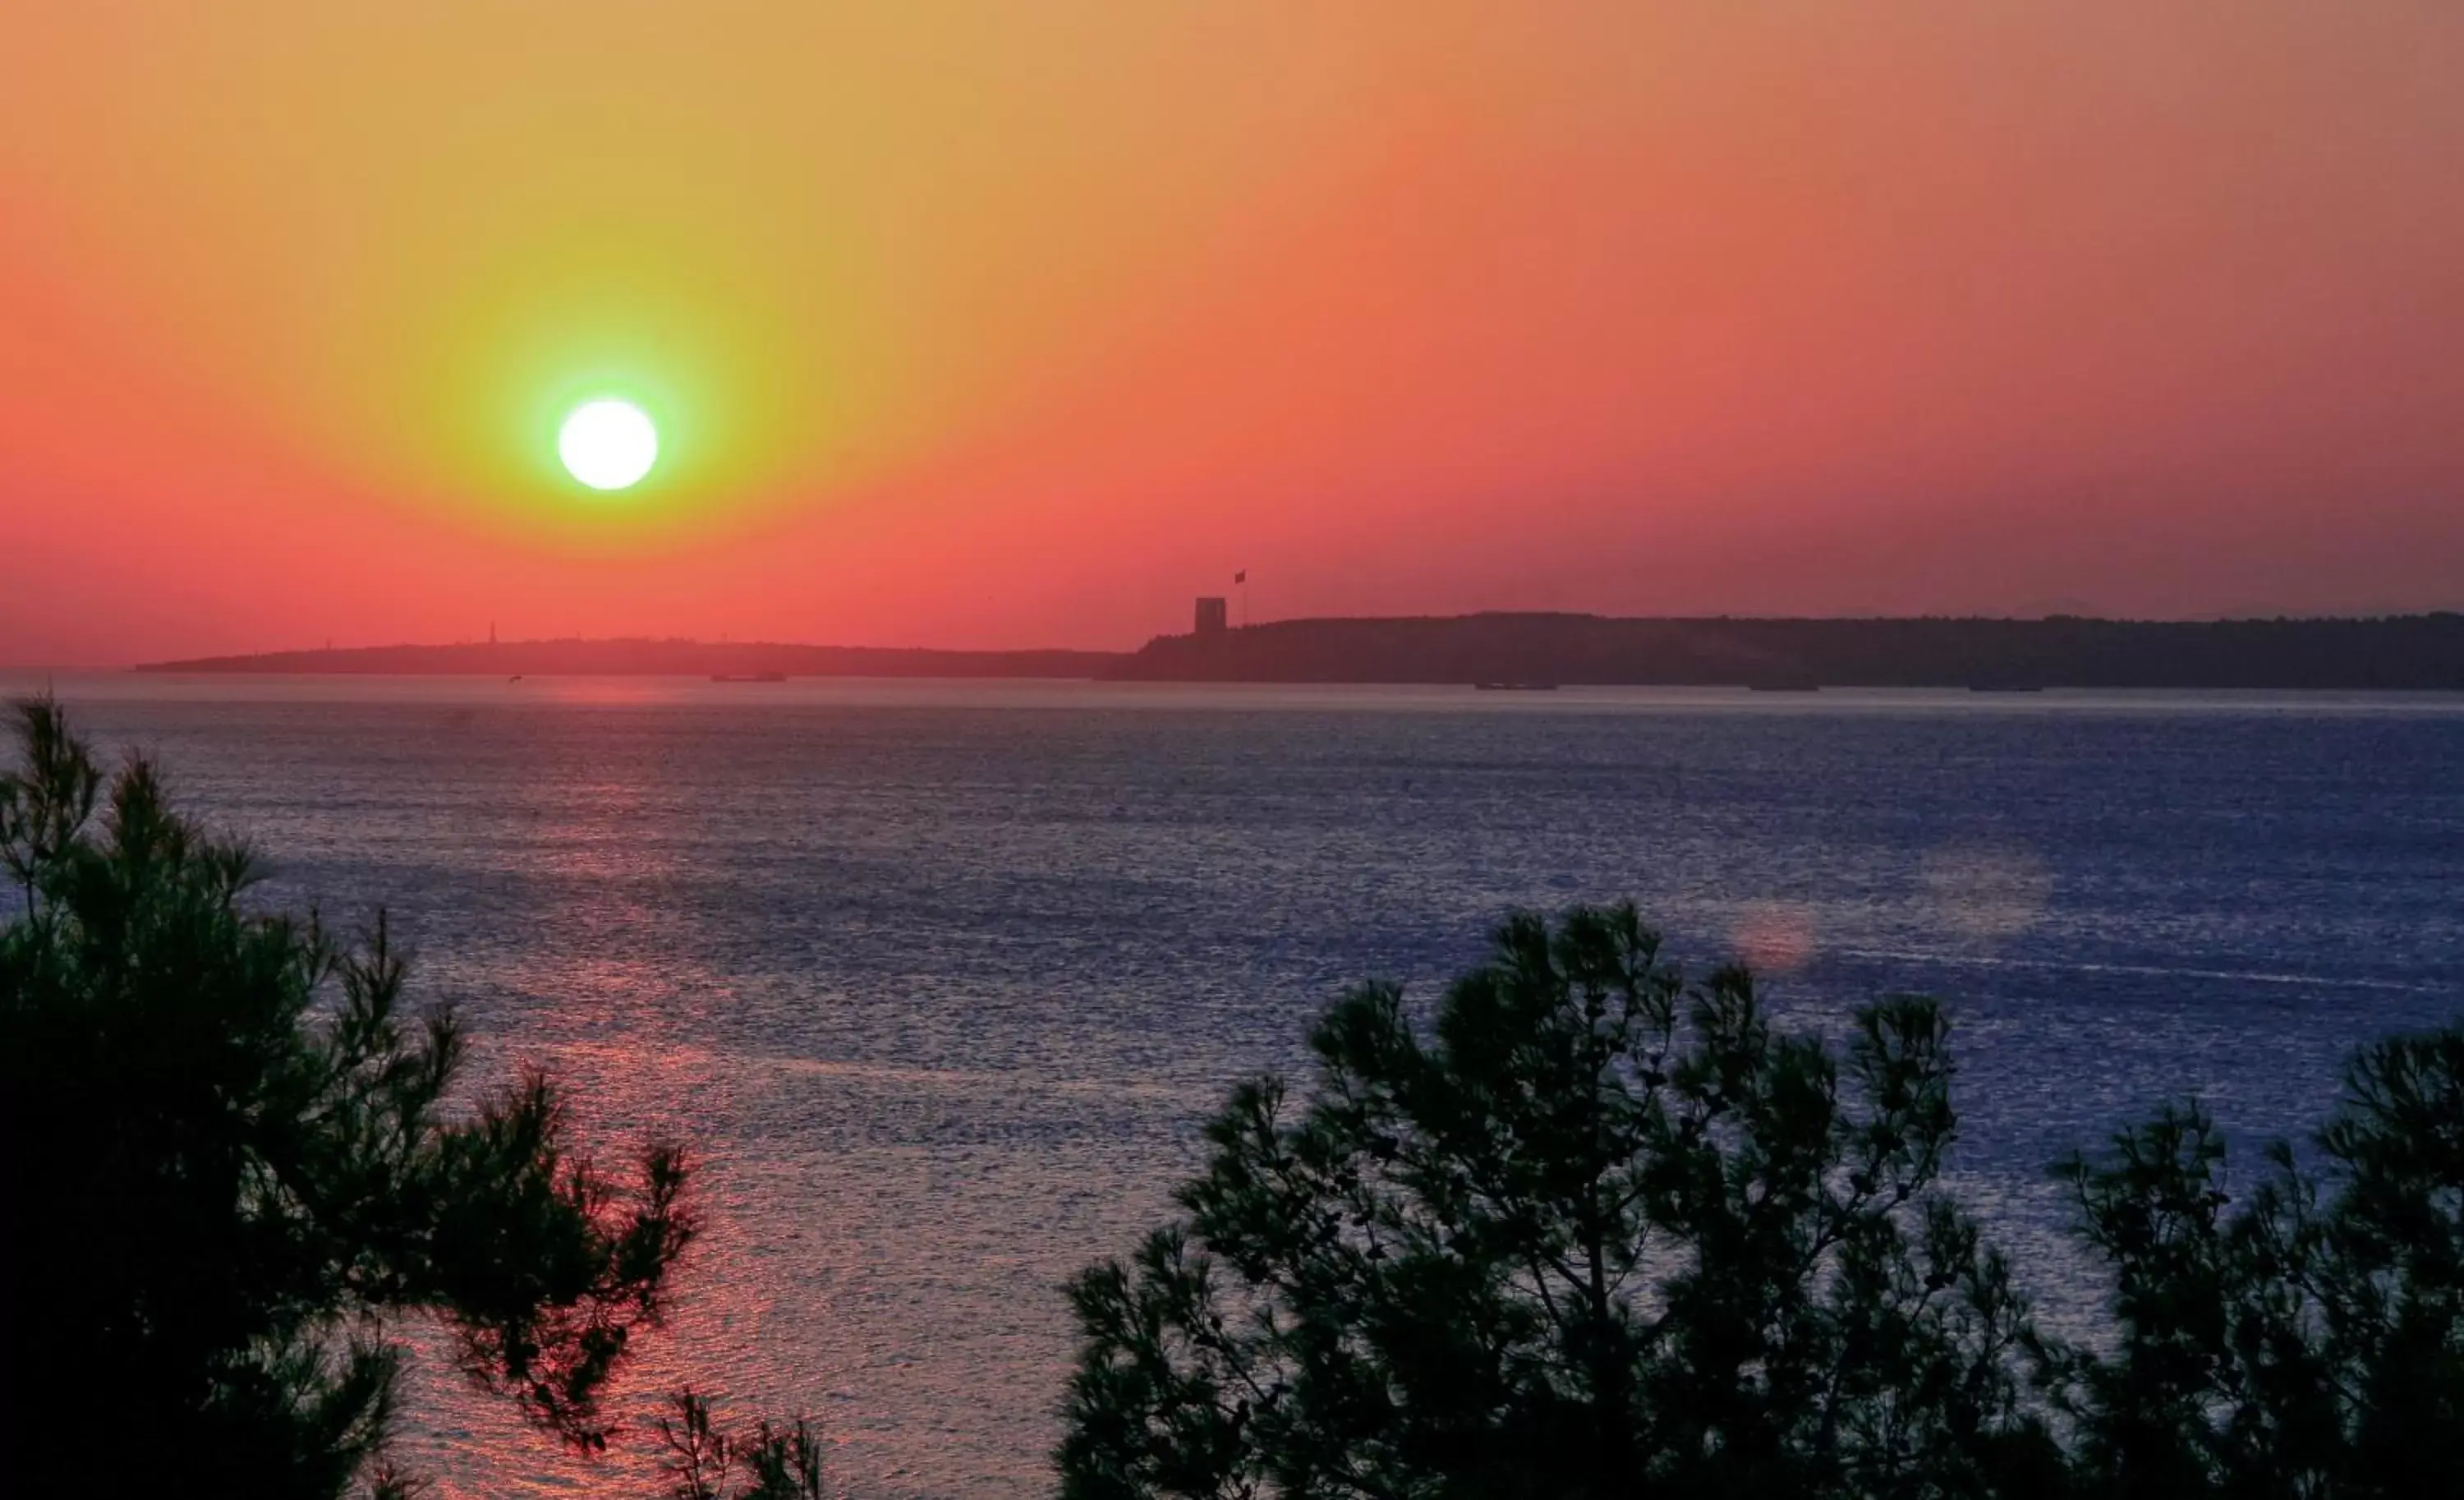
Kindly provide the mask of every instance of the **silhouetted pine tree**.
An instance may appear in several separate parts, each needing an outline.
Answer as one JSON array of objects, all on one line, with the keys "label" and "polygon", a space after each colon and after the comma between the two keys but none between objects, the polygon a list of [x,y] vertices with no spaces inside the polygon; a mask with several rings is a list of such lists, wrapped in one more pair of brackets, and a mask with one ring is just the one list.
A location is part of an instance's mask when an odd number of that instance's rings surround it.
[{"label": "silhouetted pine tree", "polygon": [[2079,1237],[2111,1275],[2108,1330],[2077,1345],[2039,1333],[1999,1257],[1937,1186],[1953,1128],[1945,1024],[1931,1002],[1897,999],[1861,1011],[1844,1056],[1770,1028],[1742,970],[1686,986],[1629,907],[1507,923],[1490,962],[1456,982],[1424,1029],[1392,985],[1364,985],[1334,1005],[1315,1030],[1316,1086],[1297,1107],[1274,1079],[1243,1086],[1211,1127],[1212,1165],[1178,1195],[1186,1216],[1071,1289],[1084,1341],[1057,1463],[1071,1500],[1301,1500],[2071,1496],[2098,1500],[2412,1500],[2464,1494],[2453,1466],[2464,1445],[2464,1027],[2397,1038],[2364,1048],[2314,1149],[2268,1148],[2266,1174],[2235,1202],[2222,1135],[2196,1104],[2174,1105],[2055,1170],[2074,1194]]},{"label": "silhouetted pine tree", "polygon": [[586,1450],[607,1440],[601,1395],[640,1331],[660,1321],[672,1268],[696,1230],[680,1150],[649,1146],[621,1180],[566,1150],[564,1108],[547,1079],[532,1071],[464,1116],[446,1112],[466,1048],[451,1015],[403,1016],[404,964],[381,919],[364,942],[340,945],[313,921],[253,912],[243,900],[257,868],[245,845],[209,835],[173,811],[153,765],[134,759],[107,781],[54,703],[18,705],[22,765],[0,777],[0,856],[13,911],[0,934],[0,1197],[6,1202],[6,1488],[14,1494],[230,1494],[283,1500],[407,1488],[387,1460],[404,1318],[434,1315],[451,1332],[469,1376],[514,1400],[536,1423]]},{"label": "silhouetted pine tree", "polygon": [[1845,1056],[1770,1027],[1740,968],[1688,987],[1630,908],[1573,911],[1556,930],[1520,915],[1497,933],[1495,958],[1452,985],[1424,1035],[1393,985],[1366,984],[1336,1004],[1313,1033],[1318,1079],[1304,1104],[1271,1079],[1243,1086],[1209,1130],[1213,1164],[1179,1195],[1187,1218],[1151,1237],[1131,1263],[1098,1265],[1071,1291],[1085,1338],[1058,1461],[1067,1497],[1324,1497],[1943,1496],[2047,1490],[2059,1482],[2058,1453],[2023,1401],[2028,1317],[2004,1264],[1935,1185],[1954,1127],[1944,1018],[1929,1001],[1898,999],[1860,1011]]},{"label": "silhouetted pine tree", "polygon": [[2113,1272],[2118,1337],[2106,1351],[2050,1350],[2050,1383],[2076,1427],[2082,1489],[2117,1497],[2383,1500],[2464,1494],[2456,1455],[2464,1453],[2464,1030],[2453,1028],[2373,1044],[2350,1064],[2344,1095],[2305,1160],[2281,1143],[2266,1151],[2267,1172],[2238,1204],[2227,1191],[2226,1146],[2211,1117],[2195,1106],[2169,1106],[2145,1124],[2119,1134],[2100,1158],[2073,1157],[2057,1169],[2076,1194],[2083,1238]]},{"label": "silhouetted pine tree", "polygon": [[818,1500],[822,1492],[822,1456],[812,1428],[803,1420],[781,1426],[765,1420],[747,1429],[731,1433],[715,1425],[711,1400],[687,1387],[671,1397],[671,1415],[659,1417],[657,1425],[668,1451],[664,1466],[671,1481],[671,1500]]}]

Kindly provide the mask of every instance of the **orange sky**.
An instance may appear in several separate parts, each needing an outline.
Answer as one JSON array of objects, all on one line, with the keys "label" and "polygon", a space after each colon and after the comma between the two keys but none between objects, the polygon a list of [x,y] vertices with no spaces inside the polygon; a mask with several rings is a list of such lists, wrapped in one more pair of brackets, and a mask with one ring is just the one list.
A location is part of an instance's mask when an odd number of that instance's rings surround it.
[{"label": "orange sky", "polygon": [[[1218,0],[904,0],[890,4],[82,0],[12,13],[0,51],[0,663],[102,663],[189,651],[547,634],[674,633],[875,644],[1135,646],[1247,566],[1257,616],[1533,607],[1662,612],[2373,609],[2464,605],[2464,13],[2452,0],[1978,0],[1221,5]],[[573,393],[612,379],[655,410],[667,450],[641,491],[594,497],[554,469],[553,417]]]}]

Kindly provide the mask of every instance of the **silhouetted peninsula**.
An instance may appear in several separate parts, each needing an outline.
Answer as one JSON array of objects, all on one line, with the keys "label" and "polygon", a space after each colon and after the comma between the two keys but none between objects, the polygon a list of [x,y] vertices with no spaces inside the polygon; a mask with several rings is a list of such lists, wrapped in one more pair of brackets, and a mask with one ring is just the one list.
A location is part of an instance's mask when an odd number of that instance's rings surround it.
[{"label": "silhouetted peninsula", "polygon": [[1567,613],[1488,613],[1456,617],[1299,619],[1210,633],[1158,637],[1110,672],[1114,678],[1187,681],[1749,686],[1798,690],[1821,687],[1933,687],[2004,691],[2044,688],[2464,689],[2464,614],[2443,613],[2376,618],[2152,622],[2058,616],[2038,620],[1966,618],[1617,618]]},{"label": "silhouetted peninsula", "polygon": [[1574,685],[1739,686],[1801,691],[1825,687],[1924,687],[2009,692],[2049,688],[2464,690],[2464,613],[2369,618],[2156,622],[2057,616],[2042,619],[1618,618],[1569,613],[1489,613],[1452,617],[1297,619],[1200,634],[1159,636],[1133,653],[1074,651],[970,651],[636,639],[536,641],[285,651],[144,664],[138,672],[377,674],[674,674],[756,680],[776,676],[1075,678],[1129,681],[1449,684],[1525,688]]}]

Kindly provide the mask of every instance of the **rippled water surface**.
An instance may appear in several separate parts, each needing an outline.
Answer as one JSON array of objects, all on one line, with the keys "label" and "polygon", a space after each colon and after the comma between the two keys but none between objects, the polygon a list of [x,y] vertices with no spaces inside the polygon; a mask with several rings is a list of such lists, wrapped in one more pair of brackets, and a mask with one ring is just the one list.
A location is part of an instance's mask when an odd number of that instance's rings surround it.
[{"label": "rippled water surface", "polygon": [[[1479,956],[1484,929],[1506,908],[1633,896],[1694,963],[1745,952],[1801,1023],[1831,1026],[1858,997],[1914,988],[1953,1000],[1963,1058],[1964,1177],[2039,1280],[2062,1281],[2058,1207],[2040,1184],[2043,1162],[2164,1093],[2196,1092],[2249,1136],[2297,1131],[2331,1099],[2339,1055],[2360,1038],[2464,1012],[2464,699],[2410,698],[1195,689],[1045,684],[77,679],[56,685],[99,741],[157,751],[196,806],[256,838],[279,872],[270,893],[353,920],[383,904],[418,948],[426,990],[456,1001],[487,1037],[482,1071],[536,1057],[567,1075],[594,1136],[683,1133],[705,1156],[712,1220],[678,1319],[641,1374],[647,1386],[693,1374],[753,1410],[814,1409],[827,1425],[838,1480],[867,1497],[1040,1494],[1071,1344],[1059,1284],[1161,1216],[1201,1115],[1238,1076],[1295,1065],[1309,1018],[1348,981],[1380,975],[1432,987]],[[555,1461],[490,1407],[431,1374],[418,1414],[421,1454],[451,1494],[641,1488]]]}]

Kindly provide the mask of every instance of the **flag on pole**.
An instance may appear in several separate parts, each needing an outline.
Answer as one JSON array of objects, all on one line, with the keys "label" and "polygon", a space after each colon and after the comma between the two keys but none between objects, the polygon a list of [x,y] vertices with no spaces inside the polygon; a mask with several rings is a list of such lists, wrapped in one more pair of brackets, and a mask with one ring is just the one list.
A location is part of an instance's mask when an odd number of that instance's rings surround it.
[{"label": "flag on pole", "polygon": [[1233,582],[1236,584],[1245,584],[1245,569],[1235,572]]}]

